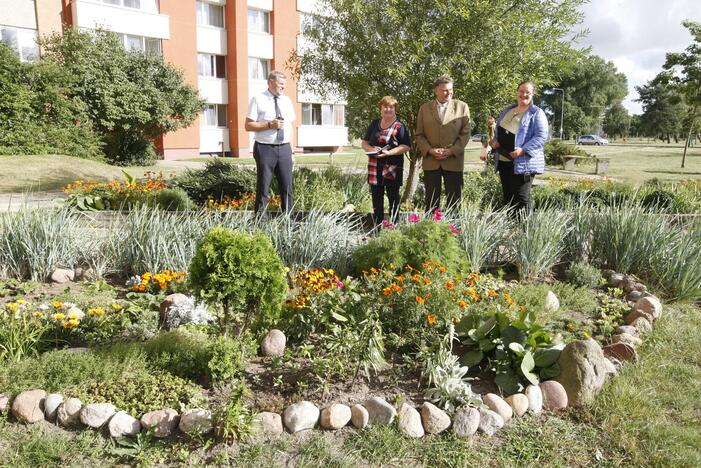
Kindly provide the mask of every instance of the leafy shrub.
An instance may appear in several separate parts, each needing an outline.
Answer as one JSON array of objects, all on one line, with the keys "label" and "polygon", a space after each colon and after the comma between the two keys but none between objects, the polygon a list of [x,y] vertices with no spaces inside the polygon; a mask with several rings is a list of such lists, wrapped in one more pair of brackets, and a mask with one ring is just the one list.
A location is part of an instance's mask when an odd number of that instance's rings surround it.
[{"label": "leafy shrub", "polygon": [[260,233],[253,236],[219,227],[209,231],[198,245],[189,269],[189,283],[194,292],[208,302],[220,304],[224,307],[224,330],[228,328],[232,313],[240,313],[244,315],[241,329],[245,330],[249,324],[255,332],[277,321],[287,290],[284,265],[269,239]]},{"label": "leafy shrub", "polygon": [[599,269],[585,262],[578,262],[573,264],[572,264],[566,273],[567,281],[575,286],[582,287],[591,288],[599,286],[602,277]]},{"label": "leafy shrub", "polygon": [[233,385],[228,391],[224,393],[224,402],[213,409],[212,415],[215,434],[221,439],[228,443],[248,437],[253,434],[253,425],[254,417],[250,410],[245,404],[245,400],[250,393],[244,382],[240,382]]},{"label": "leafy shrub", "polygon": [[[299,210],[309,210],[314,209],[324,211],[337,211],[344,207],[346,203],[346,197],[341,188],[343,183],[334,182],[325,179],[322,174],[307,168],[302,168],[293,172],[294,200],[295,208]],[[276,190],[277,185],[273,182],[272,187]]]},{"label": "leafy shrub", "polygon": [[674,204],[675,200],[675,196],[672,191],[665,189],[656,189],[641,195],[640,200],[642,206],[646,208],[651,208],[657,211],[668,211]]},{"label": "leafy shrub", "polygon": [[205,332],[192,328],[182,327],[172,331],[161,333],[143,345],[148,358],[149,364],[155,368],[165,371],[177,376],[198,382],[205,382],[208,378],[208,365],[211,355],[209,348],[209,337]]},{"label": "leafy shrub", "polygon": [[560,140],[551,140],[546,143],[544,148],[546,165],[561,165],[562,161],[561,157],[565,155],[588,156],[592,156],[581,148],[570,144],[565,143]]},{"label": "leafy shrub", "polygon": [[423,220],[418,222],[406,224],[397,229],[388,229],[358,248],[353,254],[353,259],[358,272],[369,271],[373,268],[386,268],[391,270],[402,271],[405,265],[409,265],[415,269],[420,269],[425,262],[436,262],[444,266],[451,274],[458,275],[467,274],[469,267],[452,226],[442,222],[437,222],[430,220]]},{"label": "leafy shrub", "polygon": [[192,203],[187,194],[184,190],[177,188],[173,189],[166,189],[159,191],[155,198],[155,203],[161,208],[167,211],[183,211],[191,209]]},{"label": "leafy shrub", "polygon": [[240,198],[243,194],[255,192],[256,188],[256,174],[253,170],[239,168],[221,159],[215,159],[207,161],[203,170],[188,170],[183,174],[176,177],[171,183],[176,187],[183,189],[191,199],[199,203],[205,203],[210,195],[216,200],[228,196],[233,199]]},{"label": "leafy shrub", "polygon": [[489,165],[485,171],[467,171],[464,175],[464,183],[462,193],[462,199],[468,204],[473,205],[486,211],[502,205],[502,190],[498,175],[493,169],[493,166]]},{"label": "leafy shrub", "polygon": [[88,383],[73,389],[64,390],[66,395],[77,397],[85,404],[91,403],[108,402],[113,404],[118,408],[137,418],[146,412],[168,408],[172,408],[179,412],[189,408],[205,406],[206,402],[201,387],[181,378],[165,372],[155,373],[148,371],[125,373],[113,380]]},{"label": "leafy shrub", "polygon": [[209,374],[212,381],[228,381],[240,374],[245,368],[247,356],[254,355],[256,347],[255,341],[251,335],[246,334],[239,337],[235,340],[229,337],[221,336],[214,338],[209,345],[210,358],[207,365]]}]

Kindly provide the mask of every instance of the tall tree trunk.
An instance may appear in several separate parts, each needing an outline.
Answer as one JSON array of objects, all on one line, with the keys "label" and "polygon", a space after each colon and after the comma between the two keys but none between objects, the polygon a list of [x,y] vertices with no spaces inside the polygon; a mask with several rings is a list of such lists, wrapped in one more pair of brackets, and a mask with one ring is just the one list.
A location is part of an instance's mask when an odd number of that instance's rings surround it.
[{"label": "tall tree trunk", "polygon": [[403,194],[401,199],[401,203],[412,200],[417,189],[419,180],[419,172],[421,165],[421,157],[418,151],[411,150],[410,165],[408,173],[408,176]]},{"label": "tall tree trunk", "polygon": [[691,140],[694,126],[695,122],[697,108],[694,107],[691,114],[689,131],[686,139],[681,166],[681,168],[685,168],[685,161],[688,147]]}]

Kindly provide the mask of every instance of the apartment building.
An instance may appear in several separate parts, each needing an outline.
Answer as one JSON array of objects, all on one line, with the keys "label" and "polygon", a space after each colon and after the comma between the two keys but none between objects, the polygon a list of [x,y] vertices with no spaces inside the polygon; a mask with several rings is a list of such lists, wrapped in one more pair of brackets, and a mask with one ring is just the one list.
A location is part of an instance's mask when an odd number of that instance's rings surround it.
[{"label": "apartment building", "polygon": [[[302,24],[309,15],[320,13],[315,0],[0,0],[0,38],[17,50],[23,60],[31,60],[40,53],[36,44],[37,37],[61,30],[63,24],[85,29],[106,28],[119,34],[126,48],[153,51],[183,71],[186,81],[197,88],[207,103],[205,110],[192,126],[163,136],[157,143],[158,151],[167,159],[187,158],[199,154],[219,154],[238,157],[251,157],[252,135],[243,129],[249,98],[267,88],[266,75],[273,69],[283,70],[292,50],[303,47]],[[338,97],[329,102],[309,90],[302,89],[295,80],[289,77],[286,93],[293,101],[297,116],[293,145],[306,151],[335,148],[347,144],[348,134],[344,121],[345,105]]]}]

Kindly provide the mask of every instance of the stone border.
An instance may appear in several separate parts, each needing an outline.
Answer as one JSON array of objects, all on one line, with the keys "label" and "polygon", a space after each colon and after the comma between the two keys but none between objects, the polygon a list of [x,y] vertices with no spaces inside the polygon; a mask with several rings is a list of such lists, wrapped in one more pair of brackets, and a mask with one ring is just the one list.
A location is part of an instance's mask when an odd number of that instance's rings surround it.
[{"label": "stone border", "polygon": [[[634,304],[624,319],[625,325],[617,327],[610,343],[602,348],[594,339],[572,341],[564,348],[558,361],[561,367],[561,374],[555,379],[528,386],[525,391],[504,398],[491,392],[483,396],[483,407],[459,407],[452,418],[444,411],[426,400],[419,409],[404,401],[398,410],[383,398],[375,396],[352,406],[336,402],[320,410],[312,401],[301,401],[288,406],[282,414],[263,412],[256,415],[255,420],[258,434],[269,437],[279,436],[286,430],[291,433],[314,429],[318,426],[324,430],[335,431],[350,424],[359,430],[374,425],[390,425],[396,420],[398,429],[408,437],[419,438],[427,434],[439,434],[449,430],[460,437],[469,437],[479,431],[490,437],[514,417],[523,417],[526,413],[539,414],[544,410],[555,412],[591,401],[601,389],[609,376],[615,375],[623,361],[636,362],[638,358],[636,349],[661,315],[662,304],[658,298],[647,292],[646,287],[633,276],[605,270],[603,274],[609,286],[623,289],[629,302]],[[154,430],[154,437],[165,438],[179,430],[185,434],[206,434],[214,430],[211,411],[201,408],[190,409],[179,415],[174,409],[169,408],[148,412],[137,419],[107,403],[84,404],[76,398],[65,399],[60,393],[48,394],[43,390],[35,389],[22,392],[15,397],[10,407],[10,395],[0,394],[0,415],[9,410],[19,422],[30,424],[45,420],[54,421],[61,426],[75,429],[85,426],[96,429],[106,428],[112,438],[134,436],[142,430]]]}]

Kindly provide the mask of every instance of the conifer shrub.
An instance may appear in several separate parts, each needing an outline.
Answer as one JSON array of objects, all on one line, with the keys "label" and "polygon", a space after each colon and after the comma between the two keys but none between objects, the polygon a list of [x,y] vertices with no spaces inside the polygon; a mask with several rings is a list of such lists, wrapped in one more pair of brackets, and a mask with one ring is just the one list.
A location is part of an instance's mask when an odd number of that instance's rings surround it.
[{"label": "conifer shrub", "polygon": [[[261,234],[251,235],[221,227],[215,227],[209,231],[198,244],[193,258],[190,264],[188,276],[193,292],[211,304],[221,305],[224,313],[222,327],[226,333],[232,330],[232,325],[236,327],[240,333],[250,327],[254,331],[258,331],[274,323],[278,320],[287,289],[284,265],[269,238]],[[231,324],[233,319],[237,320],[237,324]]]}]

